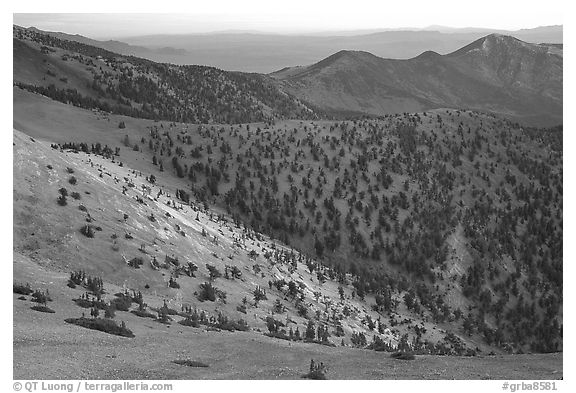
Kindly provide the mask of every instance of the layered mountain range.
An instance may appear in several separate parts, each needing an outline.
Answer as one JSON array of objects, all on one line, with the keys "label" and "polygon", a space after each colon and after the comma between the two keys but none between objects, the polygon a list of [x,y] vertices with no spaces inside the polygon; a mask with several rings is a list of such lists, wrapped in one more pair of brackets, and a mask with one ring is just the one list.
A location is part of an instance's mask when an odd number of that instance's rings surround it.
[{"label": "layered mountain range", "polygon": [[[235,122],[269,120],[276,118],[326,118],[353,115],[380,115],[419,111],[445,107],[473,109],[498,114],[512,120],[531,125],[546,126],[560,124],[562,120],[563,51],[561,46],[550,44],[530,44],[509,36],[492,34],[479,39],[445,56],[429,51],[407,60],[386,59],[361,51],[340,51],[312,65],[285,68],[268,75],[223,71],[212,67],[163,64],[131,56],[122,55],[88,44],[92,41],[77,36],[48,33],[14,26],[14,81],[45,88],[51,85],[57,90],[75,89],[80,94],[98,101],[100,109],[164,120],[215,122]],[[61,53],[39,50],[44,44],[64,50],[79,51],[94,64],[90,67],[74,67],[75,59]],[[43,93],[55,96],[64,96],[52,91]],[[53,68],[59,68],[62,75],[57,76]],[[69,102],[71,94],[63,94]]]},{"label": "layered mountain range", "polygon": [[341,51],[311,66],[287,68],[271,74],[281,82],[282,88],[297,97],[325,109],[354,111],[379,115],[403,112],[413,112],[443,107],[476,109],[531,123],[545,124],[562,123],[562,79],[563,63],[562,50],[555,46],[529,44],[512,37],[493,34],[482,38],[450,54],[444,55],[429,51],[409,60],[384,59],[365,52]]}]

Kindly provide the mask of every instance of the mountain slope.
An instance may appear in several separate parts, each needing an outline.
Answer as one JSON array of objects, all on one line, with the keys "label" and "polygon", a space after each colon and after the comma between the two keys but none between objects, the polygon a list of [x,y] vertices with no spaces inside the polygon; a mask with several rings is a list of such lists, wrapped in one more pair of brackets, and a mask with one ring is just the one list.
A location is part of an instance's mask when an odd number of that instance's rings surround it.
[{"label": "mountain slope", "polygon": [[[204,208],[198,203],[181,201],[173,192],[175,179],[156,171],[157,182],[130,167],[147,154],[111,144],[81,143],[54,144],[14,130],[14,191],[14,284],[30,283],[35,289],[48,290],[52,299],[48,304],[56,312],[38,323],[38,314],[27,306],[30,298],[14,298],[15,330],[15,373],[29,377],[43,370],[45,377],[70,375],[75,366],[66,362],[92,351],[121,353],[122,372],[109,369],[110,359],[84,366],[79,375],[103,377],[113,375],[119,376],[158,375],[162,372],[184,379],[185,374],[165,364],[158,366],[158,360],[167,363],[181,356],[193,356],[214,365],[222,362],[221,357],[232,352],[245,359],[257,348],[268,348],[266,371],[279,365],[271,359],[290,351],[289,368],[274,377],[299,378],[298,367],[308,367],[308,356],[329,360],[337,378],[351,378],[366,371],[346,370],[339,358],[348,351],[350,356],[368,359],[367,369],[378,368],[371,353],[359,353],[356,348],[373,349],[377,339],[389,346],[377,350],[414,349],[420,353],[465,354],[504,350],[482,343],[478,336],[468,337],[442,323],[430,321],[404,307],[400,302],[405,290],[395,289],[390,292],[395,311],[385,313],[374,308],[375,297],[369,294],[355,296],[354,275],[334,271],[315,260],[261,234],[247,229],[230,217]],[[105,290],[100,299],[107,304],[126,291],[140,292],[152,317],[141,318],[134,313],[139,305],[130,305],[130,311],[118,309],[111,319],[124,322],[136,334],[135,343],[66,324],[63,319],[89,312],[74,303],[89,291],[81,287],[67,284],[70,273],[81,270],[90,276],[102,278]],[[205,322],[194,328],[180,324],[188,314],[183,307],[190,307],[210,319],[243,320],[249,324],[246,332],[231,333]],[[322,345],[288,339],[288,331],[298,331],[303,335],[310,324],[330,330]],[[208,375],[270,377],[244,364],[234,364],[233,371],[217,367]],[[111,127],[102,114],[82,113],[88,126]],[[206,281],[222,291],[215,301],[198,298]],[[31,365],[31,359],[46,359],[46,346],[63,357],[64,365],[46,361]],[[281,323],[284,333],[277,332],[284,340],[262,335],[270,329],[269,317]],[[163,304],[175,311],[169,322],[160,323],[154,319]],[[191,277],[179,268],[190,263],[198,268]],[[208,264],[225,273],[221,277],[211,278]],[[265,298],[255,302],[254,291],[265,287]],[[137,120],[143,129],[155,126],[152,121]],[[422,376],[436,372],[437,365],[430,364]],[[94,138],[90,132],[81,130],[74,136]],[[90,237],[81,232],[86,225],[95,229]],[[138,267],[127,264],[136,257],[144,263]],[[377,364],[393,362],[380,354]],[[357,343],[354,337],[361,334],[367,341]],[[495,374],[487,363],[491,375],[518,375],[513,373]],[[151,341],[156,349],[142,352],[139,348],[150,348]],[[395,378],[389,374],[378,374],[377,378]],[[68,352],[72,349],[69,337],[74,337],[74,353]],[[239,269],[239,276],[232,276],[231,268]],[[45,345],[34,345],[37,340],[46,340]],[[52,132],[53,138],[69,138]],[[58,203],[60,195],[66,195],[64,203]],[[72,113],[84,111],[67,106]],[[65,106],[49,101],[49,106]],[[153,261],[161,265],[154,270]]]},{"label": "mountain slope", "polygon": [[[469,111],[438,110],[420,114],[391,116],[383,119],[342,122],[284,121],[273,126],[261,123],[238,126],[203,125],[157,122],[85,111],[14,88],[14,126],[30,135],[60,143],[75,141],[121,147],[121,159],[126,166],[154,176],[171,190],[186,190],[179,198],[204,206],[211,206],[231,215],[234,221],[282,240],[307,255],[315,255],[339,277],[344,271],[352,275],[351,290],[358,296],[375,296],[369,303],[392,325],[398,323],[397,311],[415,321],[424,319],[471,339],[475,347],[488,344],[504,350],[552,351],[562,347],[562,129],[544,130],[525,129],[492,116]],[[126,128],[119,131],[117,124],[124,121]]]},{"label": "mountain slope", "polygon": [[379,115],[444,107],[469,108],[501,114],[509,118],[533,124],[557,124],[562,122],[562,50],[552,46],[528,44],[511,37],[492,34],[482,38],[456,51],[444,56],[429,51],[409,60],[383,59],[365,52],[342,51],[311,66],[286,69],[270,74],[280,81],[283,89],[317,106],[334,110],[344,109]]},{"label": "mountain slope", "polygon": [[270,120],[287,117],[316,118],[317,114],[303,103],[279,90],[266,75],[229,72],[206,66],[179,66],[158,63],[131,56],[125,56],[85,44],[58,38],[32,30],[13,27],[13,45],[14,83],[25,89],[45,95],[57,100],[89,109],[93,108],[138,117],[176,121],[233,123]]},{"label": "mountain slope", "polygon": [[41,34],[45,34],[61,40],[72,41],[100,48],[123,55],[130,55],[153,59],[154,56],[163,55],[177,55],[179,56],[186,55],[186,51],[182,49],[177,49],[169,47],[164,47],[156,49],[153,49],[142,46],[131,45],[117,40],[110,40],[102,41],[93,39],[77,34],[70,34],[59,32],[44,31],[33,27],[26,29],[17,25],[17,28]]}]

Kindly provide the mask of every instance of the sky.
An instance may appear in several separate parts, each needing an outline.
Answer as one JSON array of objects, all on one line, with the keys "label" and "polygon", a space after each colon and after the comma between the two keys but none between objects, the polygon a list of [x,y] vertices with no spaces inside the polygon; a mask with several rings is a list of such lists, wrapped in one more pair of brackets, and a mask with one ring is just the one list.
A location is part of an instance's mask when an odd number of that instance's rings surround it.
[{"label": "sky", "polygon": [[488,0],[469,2],[450,0],[419,1],[407,0],[388,1],[384,0],[335,0],[331,1],[305,0],[272,1],[252,0],[156,1],[99,1],[96,9],[95,3],[63,0],[45,1],[30,0],[13,6],[13,23],[26,27],[34,26],[40,29],[85,35],[94,38],[117,38],[153,34],[172,34],[203,33],[232,30],[243,30],[287,34],[295,34],[368,29],[403,28],[422,28],[433,25],[456,27],[478,27],[511,30],[541,26],[563,24],[563,1],[559,0],[538,1],[518,1]]}]

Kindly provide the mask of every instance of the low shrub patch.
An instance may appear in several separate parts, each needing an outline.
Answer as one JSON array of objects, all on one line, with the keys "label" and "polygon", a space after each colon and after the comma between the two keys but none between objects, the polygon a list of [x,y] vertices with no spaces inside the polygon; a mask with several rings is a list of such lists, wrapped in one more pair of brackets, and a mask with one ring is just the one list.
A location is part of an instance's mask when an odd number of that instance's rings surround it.
[{"label": "low shrub patch", "polygon": [[30,284],[28,283],[24,284],[26,285],[13,283],[13,293],[23,295],[29,295],[33,293],[34,291],[30,288]]},{"label": "low shrub patch", "polygon": [[184,319],[179,321],[178,323],[184,326],[195,327],[199,327],[200,325],[200,324],[197,319],[194,319],[190,316],[189,316]]},{"label": "low shrub patch", "polygon": [[98,300],[98,298],[87,293],[84,293],[86,294],[82,294],[79,298],[73,300],[79,307],[86,308],[95,308],[100,310],[104,310],[108,307],[107,306],[105,302],[101,300]]},{"label": "low shrub patch", "polygon": [[315,380],[324,380],[328,379],[326,377],[327,369],[323,362],[317,363],[316,364],[312,358],[310,365],[309,372],[301,377],[303,378]]},{"label": "low shrub patch", "polygon": [[292,341],[292,339],[286,334],[284,330],[282,331],[276,332],[272,332],[264,333],[264,335],[269,337],[276,338],[289,341]]},{"label": "low shrub patch", "polygon": [[129,309],[132,304],[132,298],[128,296],[122,295],[112,300],[110,303],[116,310],[121,311],[129,311]]},{"label": "low shrub patch", "polygon": [[80,318],[71,318],[65,319],[65,322],[83,327],[89,329],[101,331],[106,333],[130,338],[135,337],[132,331],[126,327],[125,323],[122,321],[120,326],[114,321],[110,319],[94,318],[88,318],[82,317]]},{"label": "low shrub patch", "polygon": [[37,303],[46,304],[47,302],[52,301],[51,297],[50,297],[48,292],[42,292],[38,290],[36,290],[32,295],[32,301]]},{"label": "low shrub patch", "polygon": [[223,303],[225,303],[226,297],[226,292],[223,291],[217,288],[208,282],[204,282],[204,283],[200,285],[200,292],[197,298],[201,301],[215,301],[217,297],[222,300]]},{"label": "low shrub patch", "polygon": [[36,306],[32,306],[31,309],[37,311],[47,313],[55,313],[55,311],[46,306],[40,305],[34,305]]},{"label": "low shrub patch", "polygon": [[94,228],[90,225],[84,225],[80,230],[81,233],[85,236],[89,238],[93,238],[94,236]]},{"label": "low shrub patch", "polygon": [[190,367],[204,368],[209,367],[209,365],[202,362],[185,359],[187,360],[174,360],[173,363]]},{"label": "low shrub patch", "polygon": [[415,360],[415,355],[411,352],[398,351],[391,354],[390,357],[395,359],[402,360]]},{"label": "low shrub patch", "polygon": [[130,312],[139,317],[156,319],[156,315],[148,311],[144,310],[132,310]]},{"label": "low shrub patch", "polygon": [[230,320],[231,321],[226,320],[218,323],[213,326],[215,326],[222,329],[223,330],[232,331],[230,332],[237,331],[249,331],[250,329],[247,323],[242,319],[240,319],[236,321]]}]

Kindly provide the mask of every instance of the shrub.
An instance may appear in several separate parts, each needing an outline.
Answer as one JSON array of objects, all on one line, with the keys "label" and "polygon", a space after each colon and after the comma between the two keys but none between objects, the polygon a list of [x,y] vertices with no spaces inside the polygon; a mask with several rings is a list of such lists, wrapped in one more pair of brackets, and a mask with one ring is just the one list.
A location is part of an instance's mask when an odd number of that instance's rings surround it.
[{"label": "shrub", "polygon": [[93,228],[91,225],[85,224],[80,230],[81,233],[85,236],[89,238],[93,238],[95,233]]},{"label": "shrub", "polygon": [[353,332],[351,338],[351,342],[353,346],[362,348],[366,346],[367,345],[367,341],[365,336],[364,333],[360,332],[359,333]]},{"label": "shrub", "polygon": [[264,333],[264,335],[269,337],[276,338],[284,340],[291,341],[292,340],[289,335],[286,334],[284,329],[283,331],[276,332],[272,332]]},{"label": "shrub", "polygon": [[188,315],[185,319],[179,321],[178,323],[184,326],[197,327],[201,326],[200,325],[198,320],[197,317],[195,319],[192,315]]},{"label": "shrub", "polygon": [[162,323],[164,323],[168,324],[173,319],[168,316],[173,315],[178,315],[178,313],[176,310],[172,309],[167,306],[166,301],[164,301],[163,306],[156,310],[158,314],[157,320]]},{"label": "shrub", "polygon": [[130,338],[135,337],[132,331],[128,329],[123,321],[122,321],[120,326],[114,321],[110,319],[94,318],[88,318],[83,317],[79,318],[71,318],[65,319],[65,322],[77,325],[86,328],[101,331],[106,333]]},{"label": "shrub", "polygon": [[199,286],[201,290],[198,296],[199,301],[204,301],[206,300],[211,301],[215,301],[216,299],[216,289],[211,283],[205,282]]},{"label": "shrub", "polygon": [[398,351],[391,354],[390,357],[395,359],[402,360],[413,360],[415,359],[415,355],[411,352],[402,351]]},{"label": "shrub", "polygon": [[34,305],[36,306],[32,306],[31,309],[37,311],[47,313],[55,313],[55,311],[46,306],[40,305]]},{"label": "shrub", "polygon": [[253,294],[255,302],[259,302],[261,300],[267,300],[266,292],[259,286],[257,286],[255,290],[254,289]]},{"label": "shrub", "polygon": [[84,271],[76,271],[70,273],[69,286],[74,285],[81,285],[96,295],[99,295],[104,293],[103,281],[101,277],[95,277],[87,276]]},{"label": "shrub", "polygon": [[277,314],[281,314],[285,312],[286,310],[285,306],[281,303],[280,299],[276,299],[276,301],[274,305],[274,313]]},{"label": "shrub", "polygon": [[77,271],[76,272],[72,272],[70,273],[69,284],[70,287],[70,284],[75,285],[82,285],[85,278],[85,273],[82,271]]},{"label": "shrub", "polygon": [[299,316],[306,318],[307,318],[308,309],[307,308],[303,303],[299,303],[297,306],[297,311]]},{"label": "shrub", "polygon": [[80,193],[76,192],[72,192],[71,195],[72,198],[76,200],[82,199],[81,198],[81,197]]},{"label": "shrub", "polygon": [[72,174],[74,173],[74,169],[73,169],[69,167],[66,168],[67,173]]},{"label": "shrub", "polygon": [[392,352],[393,350],[392,346],[388,344],[382,339],[378,336],[374,335],[376,336],[373,336],[373,342],[368,345],[367,348],[376,351],[380,351],[380,352],[384,351],[388,352]]},{"label": "shrub", "polygon": [[139,317],[156,319],[156,315],[146,310],[141,310],[137,309],[139,310],[134,310],[130,311],[130,312]]},{"label": "shrub", "polygon": [[80,297],[76,299],[73,299],[73,300],[77,306],[84,308],[94,308],[102,310],[104,310],[108,307],[105,302],[101,300],[94,297],[91,297],[91,295],[87,293],[86,293]]},{"label": "shrub", "polygon": [[104,317],[107,318],[111,319],[115,317],[115,313],[116,309],[112,303],[111,304],[105,307],[105,313]]},{"label": "shrub", "polygon": [[206,264],[206,268],[208,269],[209,273],[210,280],[212,281],[222,276],[222,274],[215,266],[208,264]]},{"label": "shrub", "polygon": [[120,129],[125,129],[126,127],[125,123],[124,121],[120,121],[118,127]]},{"label": "shrub", "polygon": [[155,319],[156,315],[146,310],[147,305],[142,302],[138,302],[139,306],[137,310],[132,310],[131,313],[132,313],[139,317],[143,317]]},{"label": "shrub", "polygon": [[65,206],[67,205],[67,201],[66,196],[62,195],[60,195],[57,199],[57,203],[61,206]]},{"label": "shrub", "polygon": [[44,292],[42,292],[38,290],[36,290],[32,295],[32,301],[43,304],[45,304],[49,301],[53,301],[52,300],[49,295],[48,291]]},{"label": "shrub", "polygon": [[91,277],[89,276],[87,280],[86,288],[93,293],[97,295],[105,293],[104,292],[103,281],[101,277]]},{"label": "shrub", "polygon": [[312,358],[310,365],[309,372],[301,377],[304,378],[315,380],[324,380],[328,379],[326,377],[327,369],[323,362],[317,363],[316,364]]},{"label": "shrub", "polygon": [[169,286],[170,288],[174,288],[176,289],[180,288],[180,286],[176,281],[176,280],[171,277],[169,281]]},{"label": "shrub", "polygon": [[202,362],[196,361],[194,361],[186,359],[187,360],[174,360],[173,362],[179,365],[182,365],[190,367],[205,368],[210,366]]},{"label": "shrub", "polygon": [[95,306],[93,300],[89,300],[84,298],[80,298],[72,300],[79,306],[83,308],[91,308]]},{"label": "shrub", "polygon": [[24,284],[26,285],[20,284],[13,284],[13,293],[24,295],[29,295],[33,293],[34,291],[30,288],[30,284],[28,283]]},{"label": "shrub", "polygon": [[129,266],[137,269],[144,264],[144,262],[143,258],[139,257],[135,257],[128,261],[128,264]]},{"label": "shrub", "polygon": [[129,311],[129,309],[132,304],[132,299],[128,296],[123,295],[121,296],[116,298],[111,301],[110,304],[111,306],[115,307],[116,310],[121,311]]},{"label": "shrub", "polygon": [[77,178],[76,180],[75,176],[71,176],[68,180],[68,182],[72,185],[76,185],[77,183]]},{"label": "shrub", "polygon": [[217,323],[209,325],[210,326],[229,331],[231,332],[236,331],[249,331],[249,327],[246,321],[242,319],[236,320],[238,321],[229,320],[227,317],[220,313],[217,320]]}]

